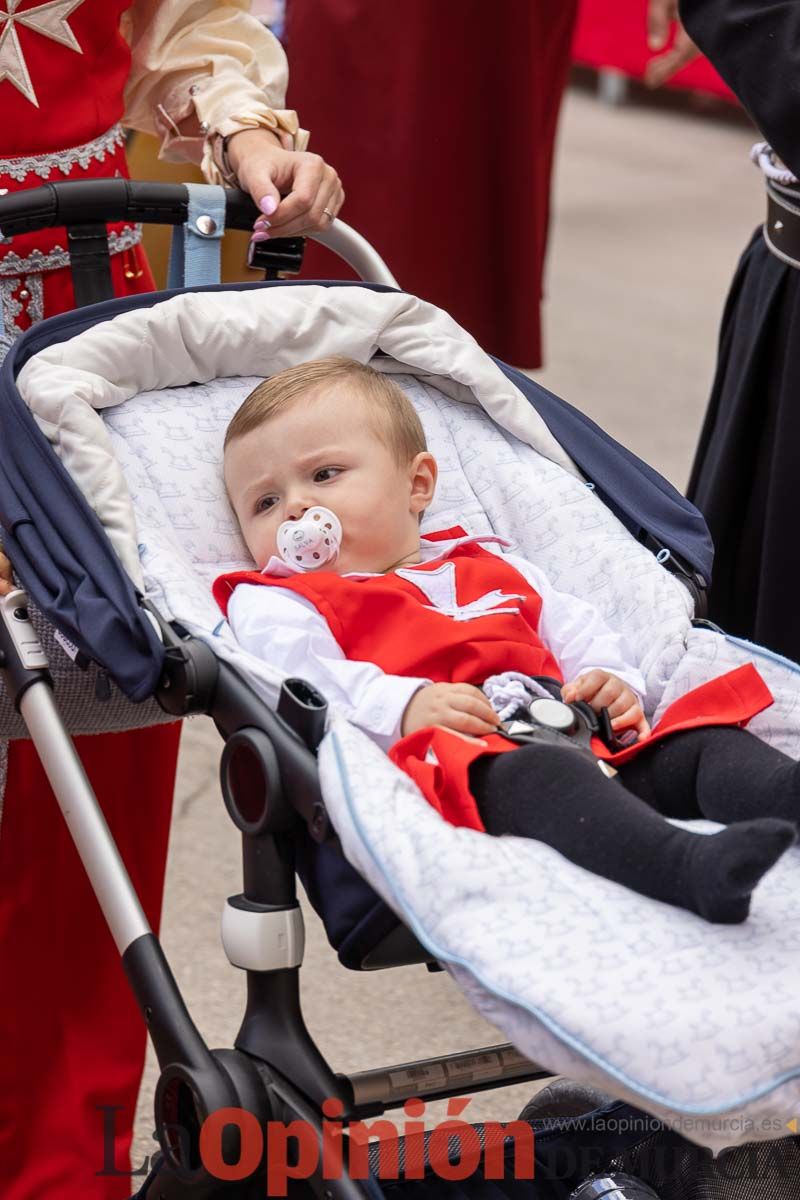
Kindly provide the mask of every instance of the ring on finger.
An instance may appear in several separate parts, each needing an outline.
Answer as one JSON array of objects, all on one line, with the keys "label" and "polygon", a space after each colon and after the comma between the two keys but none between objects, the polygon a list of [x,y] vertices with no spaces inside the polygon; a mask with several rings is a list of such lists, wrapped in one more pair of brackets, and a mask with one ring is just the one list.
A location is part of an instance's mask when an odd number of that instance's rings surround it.
[{"label": "ring on finger", "polygon": [[331,222],[335,219],[335,214],[328,208],[323,208],[323,214],[328,217]]}]

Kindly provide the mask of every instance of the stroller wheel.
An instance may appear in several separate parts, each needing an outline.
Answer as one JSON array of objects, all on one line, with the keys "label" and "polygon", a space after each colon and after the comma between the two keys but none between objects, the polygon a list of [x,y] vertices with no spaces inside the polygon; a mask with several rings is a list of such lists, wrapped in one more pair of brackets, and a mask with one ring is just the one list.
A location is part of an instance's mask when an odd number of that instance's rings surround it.
[{"label": "stroller wheel", "polygon": [[584,1181],[570,1195],[569,1200],[660,1200],[654,1190],[646,1183],[630,1175],[613,1173],[593,1177]]}]

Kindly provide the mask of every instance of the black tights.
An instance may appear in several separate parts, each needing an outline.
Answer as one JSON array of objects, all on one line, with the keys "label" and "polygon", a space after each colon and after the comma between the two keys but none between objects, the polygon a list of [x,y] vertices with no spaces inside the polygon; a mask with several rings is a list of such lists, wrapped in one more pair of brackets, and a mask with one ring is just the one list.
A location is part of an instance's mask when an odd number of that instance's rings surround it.
[{"label": "black tights", "polygon": [[[474,762],[469,781],[487,832],[530,837],[548,844],[576,864],[657,900],[689,909],[715,922],[734,923],[747,917],[752,888],[795,839],[800,820],[800,765],[740,728],[706,727],[674,734],[643,751],[620,769],[617,779],[607,779],[593,760],[567,746],[538,743],[521,746],[513,752],[484,757]],[[670,825],[664,817],[687,819],[703,817],[731,826],[709,837]]]}]

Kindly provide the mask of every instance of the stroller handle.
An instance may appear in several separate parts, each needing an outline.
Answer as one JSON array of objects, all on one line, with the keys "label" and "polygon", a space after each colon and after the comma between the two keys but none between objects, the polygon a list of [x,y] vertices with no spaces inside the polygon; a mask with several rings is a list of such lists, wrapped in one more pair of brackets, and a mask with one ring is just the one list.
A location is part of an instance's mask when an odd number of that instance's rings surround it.
[{"label": "stroller handle", "polygon": [[[183,225],[188,217],[188,192],[185,185],[114,178],[48,183],[36,188],[0,195],[0,230],[5,237],[54,226],[78,229],[118,221],[177,226]],[[354,269],[363,281],[397,287],[397,282],[376,250],[355,230],[337,219],[326,231],[308,235],[328,248]],[[250,231],[259,211],[249,195],[237,189],[226,189],[226,228]]]}]

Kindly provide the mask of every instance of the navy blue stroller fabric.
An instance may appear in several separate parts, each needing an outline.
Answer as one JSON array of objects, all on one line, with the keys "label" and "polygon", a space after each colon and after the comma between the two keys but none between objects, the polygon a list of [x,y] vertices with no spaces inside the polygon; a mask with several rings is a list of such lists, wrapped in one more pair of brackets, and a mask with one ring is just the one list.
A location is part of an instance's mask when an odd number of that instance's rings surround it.
[{"label": "navy blue stroller fabric", "polygon": [[[30,599],[86,656],[103,666],[130,701],[141,702],[154,693],[161,673],[164,650],[97,518],[63,466],[21,398],[14,381],[32,355],[122,313],[148,307],[184,291],[247,291],[255,288],[309,286],[305,283],[283,281],[175,290],[121,298],[77,310],[35,325],[12,347],[0,371],[0,517],[7,551]],[[498,364],[538,412],[599,494],[637,539],[650,536],[709,579],[713,550],[703,518],[671,485],[574,408],[512,368]],[[359,967],[363,958],[398,923],[396,918],[333,846],[309,842],[298,848],[297,867],[312,903],[322,917],[331,942],[345,966]],[[393,290],[382,286],[322,282],[322,286],[370,286],[377,291]]]}]

